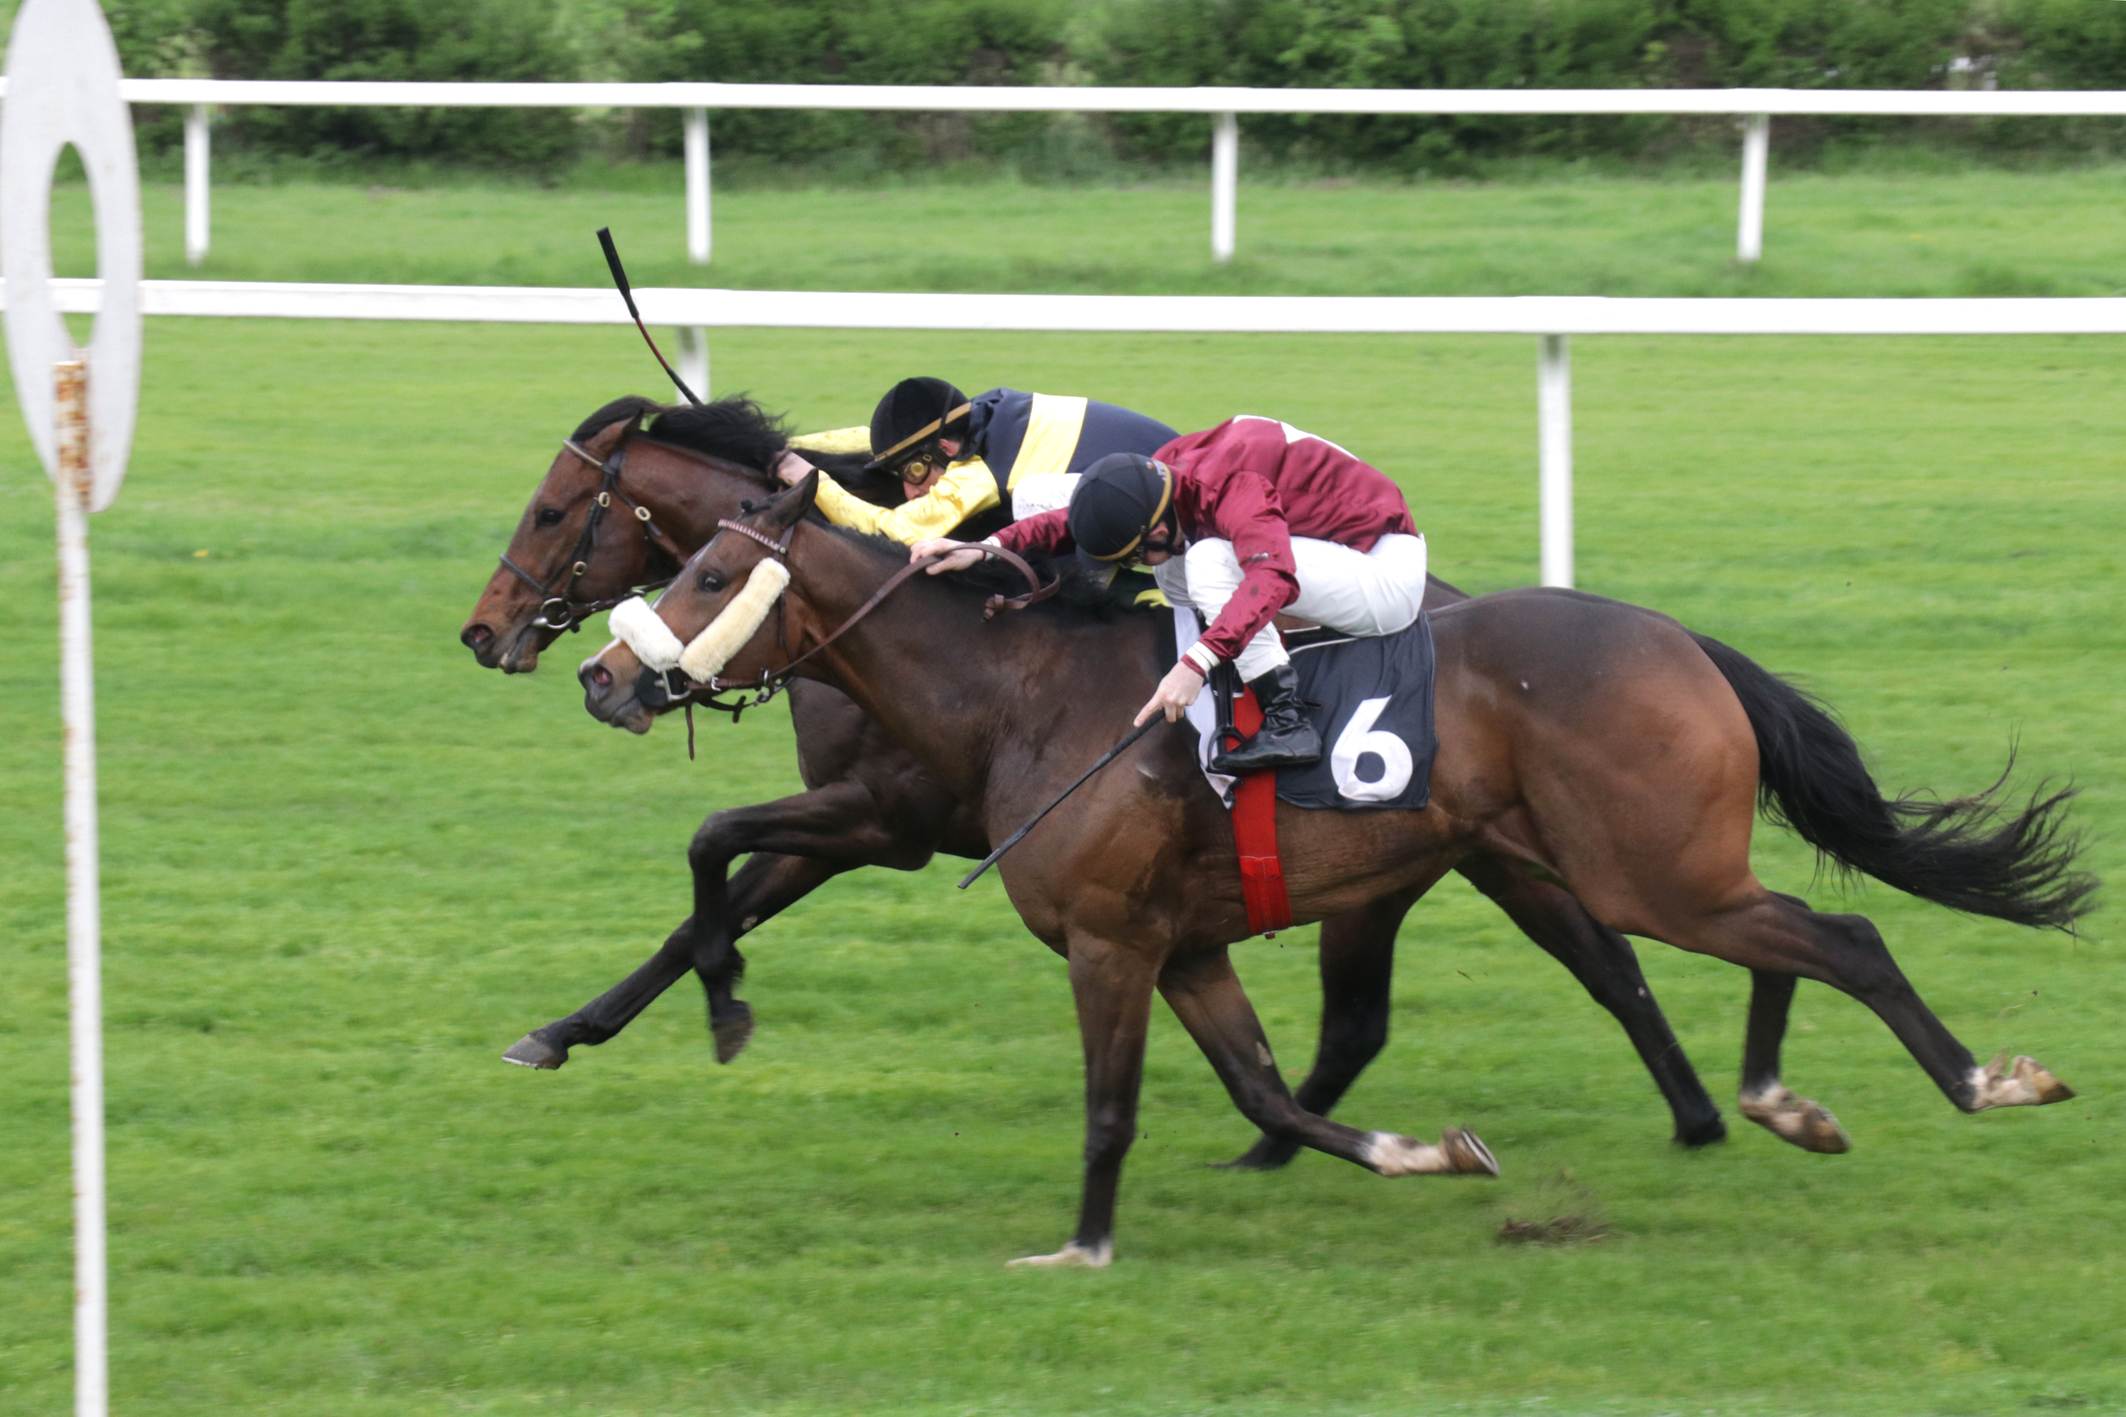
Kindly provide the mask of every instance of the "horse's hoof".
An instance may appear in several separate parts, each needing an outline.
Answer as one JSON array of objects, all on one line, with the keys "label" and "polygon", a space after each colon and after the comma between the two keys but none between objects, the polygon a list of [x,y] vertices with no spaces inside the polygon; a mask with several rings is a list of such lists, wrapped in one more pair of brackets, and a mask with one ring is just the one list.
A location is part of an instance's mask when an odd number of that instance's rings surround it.
[{"label": "horse's hoof", "polygon": [[1687,1126],[1679,1125],[1672,1138],[1673,1144],[1688,1149],[1696,1149],[1724,1142],[1729,1135],[1723,1119],[1716,1113],[1707,1121]]},{"label": "horse's hoof", "polygon": [[2017,1055],[2010,1064],[2004,1050],[1983,1068],[1975,1069],[1970,1080],[1972,1100],[1965,1109],[1972,1112],[2005,1106],[2042,1105],[2063,1101],[2076,1096],[2073,1090],[2027,1055]]},{"label": "horse's hoof", "polygon": [[508,1063],[543,1070],[558,1070],[567,1060],[568,1052],[566,1048],[556,1049],[540,1039],[536,1032],[525,1036],[510,1047],[502,1057]]},{"label": "horse's hoof", "polygon": [[1788,1142],[1805,1150],[1822,1154],[1843,1154],[1851,1149],[1850,1138],[1830,1112],[1818,1103],[1794,1093],[1782,1084],[1758,1093],[1740,1095],[1739,1106],[1744,1116]]},{"label": "horse's hoof", "polygon": [[710,1027],[714,1044],[716,1061],[720,1064],[729,1064],[745,1049],[754,1031],[754,1021],[749,1006],[742,1001],[734,1001],[731,1010],[721,1018],[712,1018]]},{"label": "horse's hoof", "polygon": [[1499,1165],[1490,1150],[1472,1132],[1451,1128],[1444,1131],[1438,1145],[1423,1143],[1408,1137],[1382,1132],[1368,1133],[1359,1153],[1361,1162],[1385,1177],[1421,1174],[1461,1174],[1499,1176]]},{"label": "horse's hoof", "polygon": [[1089,1250],[1074,1241],[1052,1254],[1023,1257],[1007,1262],[1007,1268],[1029,1267],[1034,1268],[1066,1267],[1107,1268],[1112,1261],[1112,1244],[1105,1242]]},{"label": "horse's hoof", "polygon": [[1230,1161],[1219,1163],[1209,1163],[1209,1169],[1248,1171],[1269,1171],[1282,1168],[1294,1158],[1298,1149],[1297,1144],[1265,1136],[1246,1152]]},{"label": "horse's hoof", "polygon": [[1499,1164],[1487,1146],[1472,1132],[1460,1129],[1450,1128],[1443,1131],[1440,1148],[1449,1163],[1448,1174],[1466,1174],[1496,1177],[1500,1174]]}]

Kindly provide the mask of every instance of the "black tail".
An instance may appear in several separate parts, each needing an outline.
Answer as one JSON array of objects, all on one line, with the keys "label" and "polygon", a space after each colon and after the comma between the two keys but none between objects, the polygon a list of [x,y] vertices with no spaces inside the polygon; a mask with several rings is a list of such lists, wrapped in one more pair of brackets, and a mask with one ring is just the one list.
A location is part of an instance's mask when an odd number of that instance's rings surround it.
[{"label": "black tail", "polygon": [[1822,704],[1733,649],[1707,636],[1692,635],[1734,689],[1752,726],[1760,751],[1760,808],[1769,819],[1786,825],[1840,867],[1862,872],[1900,890],[1955,909],[2026,925],[2068,929],[2091,908],[2096,878],[2073,868],[2082,841],[2067,829],[2062,814],[2077,790],[2040,787],[2018,811],[2000,800],[2007,774],[1980,794],[1944,802],[1882,796],[1853,740]]}]

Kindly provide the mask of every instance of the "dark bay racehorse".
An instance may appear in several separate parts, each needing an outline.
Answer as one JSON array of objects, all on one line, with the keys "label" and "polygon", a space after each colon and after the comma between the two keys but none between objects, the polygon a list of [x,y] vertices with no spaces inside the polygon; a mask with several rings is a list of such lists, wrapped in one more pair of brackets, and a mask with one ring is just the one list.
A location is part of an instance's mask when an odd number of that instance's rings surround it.
[{"label": "dark bay racehorse", "polygon": [[[654,956],[619,986],[514,1044],[509,1058],[536,1067],[561,1067],[572,1047],[607,1041],[691,968],[700,967],[720,1062],[735,1056],[752,1030],[750,1010],[732,995],[745,963],[734,942],[838,873],[865,865],[918,869],[937,851],[979,859],[991,846],[981,818],[843,694],[826,684],[798,680],[789,692],[805,791],[780,801],[719,812],[706,819],[689,849],[697,906]],[[786,444],[780,429],[747,400],[723,400],[699,410],[669,410],[646,399],[622,399],[586,418],[547,472],[461,636],[483,666],[524,673],[583,610],[678,570],[670,547],[689,555],[714,533],[716,522],[780,488],[764,471]],[[1724,1126],[1651,994],[1628,941],[1596,923],[1566,890],[1484,857],[1455,866],[1536,942],[1560,960],[1623,1026],[1672,1109],[1675,1141],[1700,1146],[1723,1138]],[[1319,948],[1324,1007],[1316,1060],[1297,1097],[1307,1111],[1327,1114],[1386,1041],[1394,938],[1418,892],[1400,888],[1323,920]],[[1273,1167],[1291,1158],[1297,1145],[1265,1136],[1238,1164]],[[883,477],[877,485],[846,484],[873,500],[899,499],[899,482]],[[1435,577],[1426,602],[1436,607],[1467,598]],[[590,526],[601,492],[608,496],[601,527]],[[1826,1134],[1788,1137],[1806,1145],[1830,1145]],[[601,464],[622,468],[611,488]],[[750,852],[734,879],[729,865]]]},{"label": "dark bay racehorse", "polygon": [[[2095,882],[2073,869],[2077,843],[2062,832],[2063,791],[2003,811],[1991,793],[1941,804],[1883,798],[1846,733],[1818,706],[1740,654],[1654,613],[1578,592],[1526,589],[1477,598],[1436,613],[1438,755],[1425,811],[1276,811],[1295,918],[1317,920],[1402,891],[1417,895],[1470,858],[1564,883],[1605,926],[1745,965],[1755,975],[1744,1099],[1806,1123],[1813,1105],[1779,1083],[1778,1053],[1794,979],[1813,978],[1849,993],[1876,1011],[1945,1095],[1963,1111],[2060,1101],[2072,1092],[2028,1057],[1981,1066],[1920,1000],[1865,917],[1818,913],[1756,881],[1748,852],[1759,797],[1832,860],[1932,901],[2021,923],[2066,928],[2085,910]],[[1104,621],[1053,603],[983,623],[977,590],[919,574],[875,615],[852,617],[907,559],[905,549],[808,519],[816,475],[712,538],[659,600],[656,613],[683,643],[741,640],[723,668],[740,680],[792,664],[849,694],[1001,839],[1123,735],[1163,669],[1162,624]],[[1034,934],[1067,958],[1086,1058],[1088,1123],[1082,1216],[1071,1242],[1031,1263],[1106,1265],[1121,1164],[1131,1144],[1151,993],[1160,991],[1203,1050],[1243,1113],[1269,1136],[1318,1149],[1387,1175],[1493,1170],[1480,1141],[1450,1129],[1436,1147],[1394,1133],[1358,1131],[1305,1111],[1288,1092],[1227,953],[1248,931],[1229,818],[1200,776],[1187,729],[1150,734],[1064,803],[1000,865],[1009,898]],[[579,671],[593,716],[644,732],[646,671],[625,644],[610,645]],[[735,628],[722,616],[771,556],[789,571],[776,613]]]}]

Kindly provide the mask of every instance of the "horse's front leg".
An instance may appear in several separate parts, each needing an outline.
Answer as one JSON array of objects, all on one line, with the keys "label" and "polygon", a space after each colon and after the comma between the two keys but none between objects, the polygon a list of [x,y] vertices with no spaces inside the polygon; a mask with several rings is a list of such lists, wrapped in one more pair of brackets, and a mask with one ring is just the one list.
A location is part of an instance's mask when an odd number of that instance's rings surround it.
[{"label": "horse's front leg", "polygon": [[[1319,971],[1322,989],[1322,1014],[1315,1062],[1294,1099],[1302,1110],[1325,1117],[1385,1045],[1388,1034],[1394,952],[1399,925],[1422,891],[1408,888],[1322,922],[1319,943]],[[1268,1170],[1286,1165],[1302,1147],[1294,1137],[1264,1135],[1244,1155],[1225,1165],[1233,1169]]]},{"label": "horse's front leg", "polygon": [[[928,861],[954,801],[940,791],[927,794],[907,792],[883,802],[864,779],[847,778],[774,802],[712,814],[696,833],[687,851],[695,895],[690,935],[693,963],[708,995],[709,1025],[719,1062],[729,1062],[745,1045],[754,1030],[750,1007],[732,995],[745,963],[734,940],[837,874],[868,864],[915,870]],[[733,882],[729,877],[730,862],[747,852],[754,855]]]},{"label": "horse's front leg", "polygon": [[1114,1216],[1122,1164],[1133,1141],[1155,967],[1140,951],[1074,934],[1068,940],[1069,970],[1085,1057],[1087,1117],[1080,1221],[1074,1237],[1060,1251],[1010,1261],[1012,1266],[1061,1266],[1106,1267],[1111,1261]]},{"label": "horse's front leg", "polygon": [[546,1070],[558,1069],[567,1061],[570,1048],[580,1045],[593,1046],[607,1042],[693,966],[693,923],[690,917],[667,938],[655,955],[622,982],[569,1015],[528,1033],[503,1054],[506,1062]]},{"label": "horse's front leg", "polygon": [[1363,1132],[1304,1111],[1290,1094],[1224,946],[1170,959],[1159,975],[1159,989],[1212,1065],[1242,1114],[1268,1135],[1320,1150],[1386,1175],[1427,1174],[1498,1174],[1497,1162],[1475,1134],[1450,1127],[1436,1145],[1385,1131]]}]

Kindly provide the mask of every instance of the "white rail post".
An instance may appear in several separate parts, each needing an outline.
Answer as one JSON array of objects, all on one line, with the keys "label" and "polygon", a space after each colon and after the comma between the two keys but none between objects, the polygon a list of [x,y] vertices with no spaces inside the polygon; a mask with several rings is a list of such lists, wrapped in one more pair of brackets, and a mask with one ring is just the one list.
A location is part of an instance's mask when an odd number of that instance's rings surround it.
[{"label": "white rail post", "polygon": [[185,120],[185,251],[188,264],[200,265],[209,251],[209,206],[210,140],[208,107],[204,104],[195,104],[190,107]]},{"label": "white rail post", "polygon": [[1236,220],[1238,141],[1237,116],[1231,111],[1216,115],[1213,130],[1211,248],[1214,262],[1228,263],[1233,259],[1236,243]]},{"label": "white rail post", "polygon": [[1743,133],[1742,175],[1737,252],[1738,262],[1755,263],[1761,258],[1768,157],[1769,114],[1755,114],[1746,116]]},{"label": "white rail post", "polygon": [[105,1219],[104,1100],[100,965],[100,892],[87,517],[92,495],[85,362],[77,359],[54,363],[59,473],[56,482],[66,867],[75,1243],[76,1412],[82,1417],[100,1417],[107,1409],[107,1272]]},{"label": "white rail post", "polygon": [[677,326],[679,351],[678,370],[681,378],[695,394],[705,402],[710,399],[710,373],[707,328],[699,326]]},{"label": "white rail post", "polygon": [[1569,338],[1565,335],[1540,335],[1538,381],[1539,431],[1540,584],[1571,589],[1574,583],[1573,469]]},{"label": "white rail post", "polygon": [[[684,126],[688,253],[693,264],[709,264],[712,251],[710,151],[707,109],[696,107],[685,111]],[[705,327],[687,327],[679,329],[680,371],[682,378],[703,401],[710,397],[707,331]]]},{"label": "white rail post", "polygon": [[684,152],[688,254],[692,264],[709,264],[712,252],[709,128],[706,108],[689,108],[684,113]]}]

